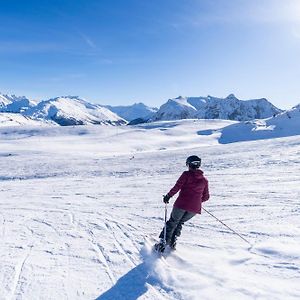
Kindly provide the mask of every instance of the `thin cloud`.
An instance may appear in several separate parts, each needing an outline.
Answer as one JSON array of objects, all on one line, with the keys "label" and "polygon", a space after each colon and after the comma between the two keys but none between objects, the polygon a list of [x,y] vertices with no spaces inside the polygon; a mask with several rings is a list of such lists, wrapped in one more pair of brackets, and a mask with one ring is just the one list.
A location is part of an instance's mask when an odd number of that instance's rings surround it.
[{"label": "thin cloud", "polygon": [[98,48],[97,47],[93,40],[88,36],[86,34],[80,33],[79,34],[84,42],[91,48],[94,49]]}]

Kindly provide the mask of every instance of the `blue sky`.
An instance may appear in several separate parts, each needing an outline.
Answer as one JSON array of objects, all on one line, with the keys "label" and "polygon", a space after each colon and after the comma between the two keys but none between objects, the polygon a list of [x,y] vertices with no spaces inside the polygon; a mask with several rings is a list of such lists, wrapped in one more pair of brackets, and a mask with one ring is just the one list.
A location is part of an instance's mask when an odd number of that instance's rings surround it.
[{"label": "blue sky", "polygon": [[104,104],[123,105],[141,101],[151,106],[159,106],[169,98],[179,96],[204,96],[208,95],[224,97],[233,92],[240,99],[260,98],[265,97],[281,108],[288,108],[300,102],[300,1],[296,0],[136,0],[70,0],[8,1],[0,0],[0,92],[27,96],[34,99],[45,99],[62,95],[78,95],[92,102]]}]

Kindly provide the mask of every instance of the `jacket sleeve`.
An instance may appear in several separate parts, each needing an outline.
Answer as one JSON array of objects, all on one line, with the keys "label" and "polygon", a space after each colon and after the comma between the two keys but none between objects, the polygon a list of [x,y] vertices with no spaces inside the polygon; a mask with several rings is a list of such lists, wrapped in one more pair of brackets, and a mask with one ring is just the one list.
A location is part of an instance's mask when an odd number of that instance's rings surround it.
[{"label": "jacket sleeve", "polygon": [[181,176],[179,178],[174,186],[168,193],[168,194],[171,198],[173,196],[182,188],[186,181],[187,177],[186,173],[184,171]]},{"label": "jacket sleeve", "polygon": [[206,181],[206,183],[203,193],[202,198],[202,202],[204,202],[208,200],[210,198],[208,185],[208,181]]}]

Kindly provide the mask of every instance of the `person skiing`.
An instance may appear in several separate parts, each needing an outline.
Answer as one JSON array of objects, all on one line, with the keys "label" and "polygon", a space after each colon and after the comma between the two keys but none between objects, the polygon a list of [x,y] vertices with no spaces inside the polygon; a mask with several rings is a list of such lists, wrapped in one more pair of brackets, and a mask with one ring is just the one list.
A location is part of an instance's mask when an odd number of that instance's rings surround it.
[{"label": "person skiing", "polygon": [[[166,223],[166,228],[163,229],[159,236],[160,242],[155,245],[155,250],[162,252],[165,250],[165,246],[168,245],[175,250],[177,237],[181,235],[182,227],[184,223],[192,218],[197,214],[201,213],[201,204],[209,199],[208,180],[203,175],[203,171],[199,169],[201,165],[201,159],[195,155],[191,155],[186,160],[186,166],[188,167],[188,171],[184,171],[177,181],[173,188],[163,197],[163,201],[165,204],[169,203],[170,198],[176,194],[180,190],[179,195],[175,202],[169,219]],[[164,241],[164,234],[166,235]]]}]

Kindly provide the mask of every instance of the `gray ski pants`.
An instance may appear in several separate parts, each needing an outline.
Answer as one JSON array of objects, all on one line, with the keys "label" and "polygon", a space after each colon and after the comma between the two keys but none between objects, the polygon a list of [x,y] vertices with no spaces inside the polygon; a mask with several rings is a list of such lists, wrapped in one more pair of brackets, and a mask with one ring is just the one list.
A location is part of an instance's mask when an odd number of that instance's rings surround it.
[{"label": "gray ski pants", "polygon": [[[173,207],[170,218],[167,222],[166,225],[166,240],[167,244],[172,244],[175,242],[177,237],[181,235],[182,225],[187,221],[196,215],[196,213],[189,212],[179,208]],[[159,236],[159,238],[163,238],[164,236],[164,229],[163,229]]]}]

